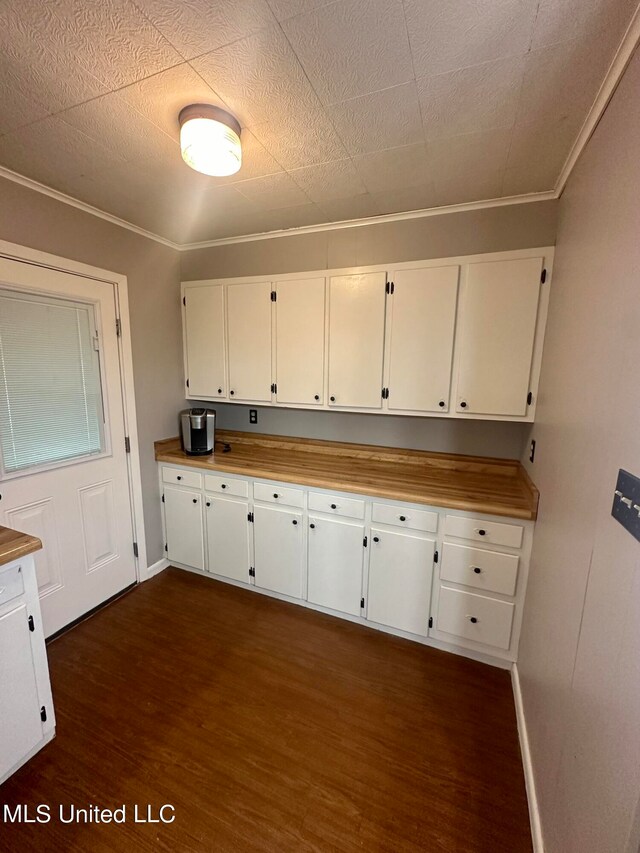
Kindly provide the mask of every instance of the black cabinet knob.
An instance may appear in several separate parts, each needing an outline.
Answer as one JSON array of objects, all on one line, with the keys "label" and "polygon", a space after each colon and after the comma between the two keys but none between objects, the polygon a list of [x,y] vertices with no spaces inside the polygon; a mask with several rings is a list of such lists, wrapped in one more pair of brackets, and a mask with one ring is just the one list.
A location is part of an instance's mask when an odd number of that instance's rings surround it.
[{"label": "black cabinet knob", "polygon": [[316,394],[315,396],[314,394],[314,398],[317,402],[318,400],[319,402],[320,396]]},{"label": "black cabinet knob", "polygon": [[333,503],[330,505],[331,509],[336,509],[337,507],[337,505]]},{"label": "black cabinet knob", "polygon": [[477,574],[480,574],[482,570],[478,567],[474,567],[473,571]]},{"label": "black cabinet knob", "polygon": [[194,504],[197,504],[197,499],[194,498],[193,501]]},{"label": "black cabinet knob", "polygon": [[231,390],[230,393],[231,396],[234,396],[235,393],[234,390]]},{"label": "black cabinet knob", "polygon": [[211,504],[208,500],[206,503],[207,508],[208,507],[212,506],[211,505]]},{"label": "black cabinet knob", "polygon": [[465,401],[461,401],[460,403],[460,407],[464,409],[465,408],[467,407],[467,402]]},{"label": "black cabinet knob", "polygon": [[298,521],[294,519],[293,521],[292,519],[292,524],[295,525],[299,524],[298,523]]},{"label": "black cabinet knob", "polygon": [[380,542],[379,541],[379,537],[375,536],[377,537],[373,537],[373,541],[376,543]]},{"label": "black cabinet knob", "polygon": [[314,523],[310,523],[310,525],[309,525],[311,529],[315,529],[315,525]]},{"label": "black cabinet knob", "polygon": [[479,528],[478,533],[481,536],[485,536],[486,534],[486,530],[482,529],[480,529]]},{"label": "black cabinet knob", "polygon": [[222,394],[222,388],[218,388],[218,394]]},{"label": "black cabinet knob", "polygon": [[475,624],[479,621],[478,620],[476,617],[472,616],[470,618],[470,622],[474,624]]},{"label": "black cabinet knob", "polygon": [[335,396],[331,396],[330,399],[331,402],[335,402],[336,399]]},{"label": "black cabinet knob", "polygon": [[406,521],[406,516],[402,515],[400,515],[399,518],[399,520],[403,522]]},{"label": "black cabinet knob", "polygon": [[444,400],[442,400],[438,402],[439,407],[444,408],[446,404]]},{"label": "black cabinet knob", "polygon": [[221,484],[221,488],[224,489],[228,488],[227,487],[227,485],[225,484]]},{"label": "black cabinet knob", "polygon": [[178,481],[182,480],[182,476],[178,475],[177,478]]},{"label": "black cabinet knob", "polygon": [[273,498],[277,499],[279,497],[278,493],[273,493]]}]

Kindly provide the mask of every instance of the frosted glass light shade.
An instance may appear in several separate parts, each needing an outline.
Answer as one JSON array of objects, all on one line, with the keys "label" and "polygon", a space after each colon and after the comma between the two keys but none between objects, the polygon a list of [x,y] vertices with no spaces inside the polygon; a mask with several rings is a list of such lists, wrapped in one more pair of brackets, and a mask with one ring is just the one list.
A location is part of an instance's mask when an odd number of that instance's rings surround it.
[{"label": "frosted glass light shade", "polygon": [[240,125],[234,117],[225,111],[211,105],[191,105],[182,110],[179,117],[180,127],[180,142],[183,161],[196,171],[212,176],[226,176],[234,174],[240,169],[242,162],[242,154],[240,136]]}]

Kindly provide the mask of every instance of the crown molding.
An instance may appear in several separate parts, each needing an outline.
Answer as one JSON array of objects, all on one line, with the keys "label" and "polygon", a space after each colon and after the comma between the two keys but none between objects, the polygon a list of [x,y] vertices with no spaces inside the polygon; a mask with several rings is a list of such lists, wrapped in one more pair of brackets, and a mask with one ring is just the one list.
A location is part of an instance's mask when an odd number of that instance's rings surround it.
[{"label": "crown molding", "polygon": [[96,207],[7,168],[0,165],[0,177],[11,181],[32,190],[100,218],[110,223],[124,228],[142,236],[160,243],[175,250],[182,248],[177,244],[161,236],[146,230],[117,216],[108,213]]},{"label": "crown molding", "polygon": [[560,197],[577,162],[603,115],[640,41],[640,4],[636,9],[590,110],[572,147],[561,171],[555,187],[556,197]]}]

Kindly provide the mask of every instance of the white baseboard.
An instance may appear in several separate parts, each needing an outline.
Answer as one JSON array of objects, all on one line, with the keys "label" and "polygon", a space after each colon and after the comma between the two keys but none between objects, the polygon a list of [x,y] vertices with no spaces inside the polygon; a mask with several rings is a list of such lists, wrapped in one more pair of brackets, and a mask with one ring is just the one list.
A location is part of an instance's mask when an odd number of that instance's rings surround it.
[{"label": "white baseboard", "polygon": [[517,663],[513,663],[511,670],[512,683],[515,705],[518,732],[524,771],[526,788],[529,810],[531,831],[534,853],[544,853],[544,847],[541,822],[539,810],[529,742],[518,668]]},{"label": "white baseboard", "polygon": [[168,559],[163,558],[158,561],[147,568],[146,575],[145,579],[149,579],[162,571],[167,568],[170,564]]}]

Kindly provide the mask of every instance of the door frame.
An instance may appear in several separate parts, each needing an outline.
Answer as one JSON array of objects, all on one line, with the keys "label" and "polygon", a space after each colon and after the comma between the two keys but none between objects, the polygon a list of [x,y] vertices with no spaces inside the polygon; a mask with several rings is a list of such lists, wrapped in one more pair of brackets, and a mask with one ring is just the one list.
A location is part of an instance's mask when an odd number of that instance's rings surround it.
[{"label": "door frame", "polygon": [[133,370],[127,276],[28,247],[6,241],[0,240],[0,257],[110,284],[114,290],[116,314],[120,321],[121,333],[117,340],[120,366],[120,381],[126,434],[130,441],[130,451],[127,455],[128,478],[132,525],[139,554],[134,558],[137,581],[141,582],[151,577],[147,564],[147,553],[144,523],[141,473]]}]

